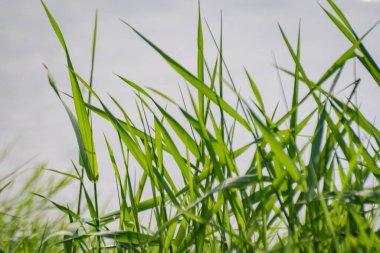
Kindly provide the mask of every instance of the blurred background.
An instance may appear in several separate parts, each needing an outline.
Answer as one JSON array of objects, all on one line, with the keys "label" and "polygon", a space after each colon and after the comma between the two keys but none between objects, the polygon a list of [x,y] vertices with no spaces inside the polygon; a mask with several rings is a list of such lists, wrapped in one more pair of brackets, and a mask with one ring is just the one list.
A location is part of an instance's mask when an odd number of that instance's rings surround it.
[{"label": "blurred background", "polygon": [[[69,48],[74,65],[78,73],[88,79],[90,71],[91,49],[94,18],[97,9],[99,15],[97,48],[95,61],[94,88],[107,102],[107,93],[112,94],[126,109],[132,118],[138,115],[134,108],[135,99],[133,92],[116,77],[114,73],[122,75],[143,86],[153,87],[171,96],[178,96],[178,84],[185,83],[154,51],[125,25],[119,19],[127,21],[185,67],[196,73],[197,55],[197,1],[155,0],[117,0],[107,1],[93,0],[67,1],[45,0],[61,28]],[[47,163],[49,168],[68,170],[71,166],[71,160],[77,161],[77,146],[75,136],[66,112],[49,85],[43,63],[49,66],[61,91],[71,92],[64,53],[49,23],[40,1],[20,0],[1,0],[0,5],[0,151],[10,150],[0,164],[0,177],[29,161],[29,165]],[[279,81],[274,65],[273,54],[279,65],[292,70],[294,65],[279,32],[278,22],[295,46],[300,21],[302,41],[301,61],[310,77],[315,81],[349,46],[347,40],[330,21],[319,4],[324,5],[324,1],[304,0],[202,0],[201,5],[202,14],[215,36],[219,39],[221,12],[223,16],[223,47],[224,57],[234,80],[243,94],[248,85],[244,72],[245,66],[258,84],[269,109],[273,110],[278,102],[283,105]],[[380,1],[338,0],[336,2],[343,10],[360,36],[380,19]],[[363,77],[359,87],[358,100],[362,112],[378,126],[380,90],[375,83],[366,80],[367,73],[357,64],[357,76]],[[98,147],[100,176],[111,184],[113,176],[105,146],[102,134],[107,131],[107,123],[94,117],[95,142]],[[380,63],[380,29],[374,29],[363,42],[376,61]],[[204,25],[205,49],[207,62],[212,65],[218,53],[205,23]],[[292,81],[285,76],[281,75],[286,96],[292,93]],[[349,72],[345,86],[353,81],[353,71]]]}]

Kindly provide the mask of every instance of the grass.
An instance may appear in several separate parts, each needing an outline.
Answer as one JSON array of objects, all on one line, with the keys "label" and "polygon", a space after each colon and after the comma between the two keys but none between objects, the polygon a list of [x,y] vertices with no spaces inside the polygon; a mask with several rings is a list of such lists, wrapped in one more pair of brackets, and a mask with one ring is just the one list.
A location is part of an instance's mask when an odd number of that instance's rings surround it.
[{"label": "grass", "polygon": [[[62,215],[58,215],[48,202],[44,199],[37,199],[33,193],[36,192],[42,193],[48,198],[56,197],[69,182],[66,177],[58,181],[56,176],[48,173],[45,165],[34,168],[20,168],[0,179],[0,240],[0,252],[59,252],[60,246],[47,245],[44,242],[48,235],[64,228],[64,224],[59,219],[63,219]],[[58,239],[54,239],[50,242],[58,242]]]},{"label": "grass", "polygon": [[[73,173],[57,172],[70,179],[80,188],[76,205],[69,206],[50,201],[66,218],[59,224],[63,229],[44,231],[39,252],[57,250],[65,252],[380,252],[379,210],[380,196],[379,186],[380,172],[379,162],[380,130],[361,113],[354,99],[362,79],[356,78],[350,83],[341,80],[341,75],[351,61],[357,61],[366,69],[376,85],[380,85],[380,69],[362,42],[367,34],[359,37],[345,16],[332,0],[328,0],[323,11],[352,45],[317,79],[312,81],[301,62],[301,35],[299,31],[296,45],[292,45],[281,27],[280,33],[294,63],[291,69],[277,66],[277,70],[293,78],[294,82],[291,103],[284,114],[269,111],[256,83],[247,69],[245,73],[252,92],[250,99],[239,93],[223,58],[222,35],[218,41],[213,37],[219,55],[210,66],[204,58],[203,24],[199,7],[197,54],[197,73],[193,74],[128,23],[122,21],[155,51],[186,81],[186,91],[181,91],[183,101],[178,101],[152,88],[146,88],[120,75],[115,76],[134,91],[139,118],[132,119],[116,99],[111,97],[113,104],[108,106],[92,87],[97,31],[97,15],[94,26],[90,80],[86,80],[75,70],[63,36],[57,23],[46,5],[42,4],[66,56],[72,94],[67,94],[75,107],[68,106],[52,75],[48,69],[48,81],[65,108],[73,126],[79,148],[79,161],[73,163]],[[112,127],[119,141],[117,145],[108,141],[109,136],[104,137],[117,186],[118,210],[102,215],[97,191],[101,184],[92,129],[92,117],[101,117]],[[141,177],[134,179],[132,165],[141,171]],[[347,91],[347,96],[339,96],[338,87]],[[51,195],[39,195],[43,200],[50,199]],[[87,212],[80,209],[85,204]],[[110,110],[116,105],[117,111]],[[83,88],[89,93],[86,97]],[[172,110],[180,112],[173,115]]]}]

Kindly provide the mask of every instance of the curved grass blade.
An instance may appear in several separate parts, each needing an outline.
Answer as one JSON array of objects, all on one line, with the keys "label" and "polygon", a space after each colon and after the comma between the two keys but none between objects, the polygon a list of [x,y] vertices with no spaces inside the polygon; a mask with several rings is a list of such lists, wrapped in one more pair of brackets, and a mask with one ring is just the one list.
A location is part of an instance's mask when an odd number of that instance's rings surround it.
[{"label": "curved grass blade", "polygon": [[80,129],[79,124],[77,120],[74,115],[66,104],[61,97],[54,79],[46,65],[45,66],[46,70],[47,68],[48,74],[48,79],[50,84],[59,98],[65,109],[69,117],[74,130],[79,148],[80,157],[87,174],[88,178],[92,181],[97,179],[97,175],[96,177],[93,171],[88,158],[84,141]]},{"label": "curved grass blade", "polygon": [[[73,95],[76,114],[78,121],[78,125],[80,134],[83,141],[83,147],[85,152],[80,155],[81,161],[86,169],[86,173],[90,181],[96,182],[98,179],[98,168],[95,150],[93,137],[92,130],[82,94],[76,77],[71,70],[74,70],[64,38],[60,29],[57,23],[45,4],[42,0],[41,2],[60,43],[64,50],[66,55],[69,72],[70,79]],[[56,94],[58,90],[55,88]]]},{"label": "curved grass blade", "polygon": [[138,35],[146,42],[157,52],[164,58],[171,67],[200,92],[210,99],[213,102],[217,105],[221,104],[220,105],[221,108],[232,117],[242,124],[250,132],[251,128],[247,121],[246,122],[242,116],[238,113],[224,100],[220,97],[215,94],[211,89],[196,77],[170,57],[154,44],[129,24],[124,21],[121,21],[128,26]]}]

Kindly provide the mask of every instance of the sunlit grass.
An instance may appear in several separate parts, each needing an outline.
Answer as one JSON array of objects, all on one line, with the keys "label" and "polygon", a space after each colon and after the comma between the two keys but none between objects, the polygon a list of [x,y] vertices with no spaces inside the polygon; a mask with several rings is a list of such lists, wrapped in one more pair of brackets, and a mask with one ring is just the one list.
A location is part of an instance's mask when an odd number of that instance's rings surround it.
[{"label": "sunlit grass", "polygon": [[[294,79],[291,102],[284,113],[269,111],[256,83],[247,69],[245,73],[252,92],[243,96],[239,93],[223,59],[222,36],[214,40],[219,56],[209,61],[204,58],[204,29],[199,9],[198,30],[197,74],[192,73],[128,23],[122,21],[157,53],[186,81],[185,89],[181,89],[182,99],[171,98],[155,89],[146,88],[120,75],[115,76],[135,92],[137,119],[131,118],[118,101],[111,97],[113,105],[107,104],[92,87],[97,31],[97,15],[95,21],[92,47],[91,78],[87,81],[74,68],[64,38],[56,21],[43,2],[43,6],[66,56],[72,91],[70,98],[74,105],[74,112],[66,103],[50,71],[48,71],[49,82],[69,115],[79,147],[79,163],[73,163],[73,174],[62,174],[74,180],[80,190],[77,197],[77,207],[51,202],[66,218],[60,231],[50,232],[40,240],[46,249],[58,245],[65,252],[288,252],[380,252],[378,208],[380,200],[379,182],[380,176],[379,158],[380,132],[360,111],[354,100],[361,79],[357,78],[348,83],[341,81],[340,77],[349,62],[356,61],[364,67],[376,84],[380,86],[380,69],[363,44],[364,36],[357,35],[344,15],[333,1],[327,0],[329,9],[322,9],[352,45],[315,80],[311,79],[301,63],[301,33],[299,32],[296,45],[292,45],[281,26],[280,33],[294,63],[292,68],[278,67],[278,70]],[[104,138],[116,180],[118,209],[108,214],[101,214],[97,188],[103,184],[99,173],[91,117],[100,117],[109,123],[119,141],[117,145],[108,141],[109,135]],[[142,176],[138,178],[132,177],[131,164],[135,164]],[[350,91],[346,97],[334,95],[338,88]],[[142,214],[148,214],[149,220],[141,220]],[[88,98],[83,94],[82,87],[89,93]],[[83,204],[88,212],[80,209]]]}]

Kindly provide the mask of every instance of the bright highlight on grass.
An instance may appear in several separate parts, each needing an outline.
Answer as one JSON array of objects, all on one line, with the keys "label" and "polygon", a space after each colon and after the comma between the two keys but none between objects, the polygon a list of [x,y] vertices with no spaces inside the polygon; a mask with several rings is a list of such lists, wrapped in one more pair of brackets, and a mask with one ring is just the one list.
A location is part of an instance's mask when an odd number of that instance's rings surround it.
[{"label": "bright highlight on grass", "polygon": [[[324,12],[351,44],[341,56],[316,80],[311,79],[301,63],[301,32],[299,32],[296,44],[292,45],[281,26],[280,32],[294,63],[293,68],[277,67],[279,71],[292,77],[294,82],[291,103],[284,115],[269,110],[252,75],[246,70],[245,75],[252,92],[249,99],[240,95],[223,59],[222,36],[214,41],[218,56],[210,61],[204,58],[204,29],[199,8],[197,52],[197,73],[192,73],[128,23],[124,22],[141,39],[160,55],[187,84],[181,102],[169,97],[157,90],[146,88],[123,76],[115,75],[125,87],[134,91],[139,118],[133,120],[116,99],[112,100],[118,111],[113,111],[92,87],[97,31],[97,14],[95,19],[90,77],[87,81],[75,69],[59,26],[46,5],[42,3],[50,22],[65,53],[72,90],[69,101],[74,103],[74,111],[67,105],[50,71],[48,75],[49,82],[68,114],[77,139],[80,160],[73,163],[73,173],[56,172],[72,180],[79,190],[76,205],[69,206],[52,201],[49,196],[36,195],[47,201],[66,217],[60,224],[63,229],[50,229],[39,237],[42,247],[28,246],[36,252],[50,252],[58,247],[63,252],[287,252],[380,252],[379,212],[380,196],[379,186],[380,174],[380,130],[362,114],[354,102],[358,86],[363,84],[359,77],[346,84],[340,78],[352,61],[356,61],[366,69],[376,85],[380,85],[380,69],[363,44],[365,35],[359,36],[339,8],[332,0],[328,0]],[[92,129],[92,117],[100,117],[111,125],[119,141],[117,145],[108,141],[109,135],[104,137],[115,178],[118,209],[110,213],[102,214],[97,192],[102,185],[102,175],[99,175]],[[341,88],[349,92],[344,98],[336,95]],[[141,171],[142,177],[133,178],[134,167]],[[180,114],[172,115],[168,107],[178,110]],[[12,248],[9,243],[0,245],[5,250]],[[83,88],[89,93],[86,97],[83,93]],[[84,204],[87,210],[80,210]]]}]

